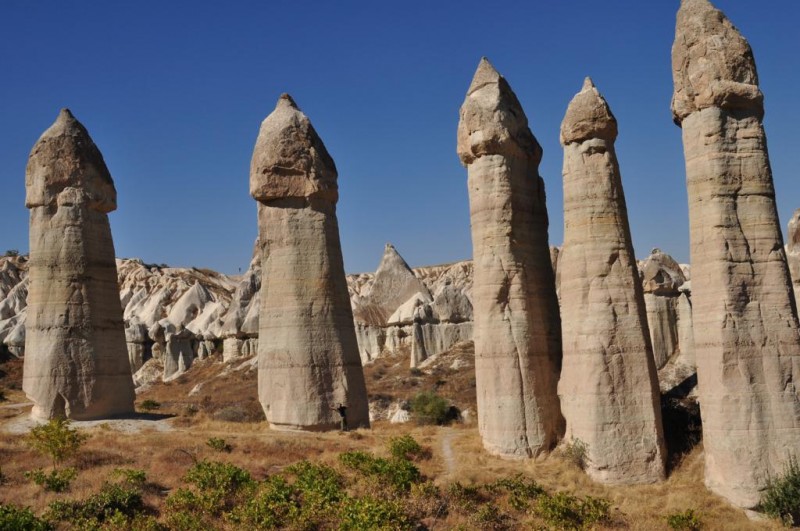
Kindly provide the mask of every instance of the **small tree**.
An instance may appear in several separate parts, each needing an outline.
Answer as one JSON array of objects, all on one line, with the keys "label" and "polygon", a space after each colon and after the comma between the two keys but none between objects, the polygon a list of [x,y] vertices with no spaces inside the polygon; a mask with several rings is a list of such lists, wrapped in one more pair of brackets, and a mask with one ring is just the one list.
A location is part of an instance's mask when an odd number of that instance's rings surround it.
[{"label": "small tree", "polygon": [[447,423],[448,417],[448,404],[446,400],[435,393],[431,391],[423,391],[414,396],[411,402],[411,410],[418,424],[443,424]]},{"label": "small tree", "polygon": [[48,423],[33,428],[28,437],[28,441],[31,447],[43,454],[47,455],[51,458],[54,471],[65,460],[73,456],[79,449],[87,437],[70,426],[70,421],[62,418],[51,419]]}]

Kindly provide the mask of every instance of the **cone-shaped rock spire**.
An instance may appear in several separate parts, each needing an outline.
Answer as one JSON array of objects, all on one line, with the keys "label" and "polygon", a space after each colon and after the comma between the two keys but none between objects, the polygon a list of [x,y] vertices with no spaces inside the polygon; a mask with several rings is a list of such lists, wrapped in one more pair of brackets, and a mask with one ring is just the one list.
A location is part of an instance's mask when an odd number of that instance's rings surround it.
[{"label": "cone-shaped rock spire", "polygon": [[460,111],[458,131],[458,154],[463,164],[467,166],[474,262],[474,283],[473,287],[475,359],[479,428],[485,448],[492,453],[512,457],[537,456],[555,445],[564,428],[556,390],[560,363],[560,322],[548,241],[548,222],[543,181],[537,172],[542,150],[530,130],[522,107],[507,82],[484,57],[479,65]]},{"label": "cone-shaped rock spire", "polygon": [[250,178],[251,195],[258,201],[259,233],[262,257],[259,327],[259,397],[271,427],[281,429],[325,430],[339,427],[341,419],[337,407],[345,405],[347,425],[351,427],[369,427],[367,396],[346,283],[335,208],[338,197],[336,168],[324,145],[307,118],[288,95],[282,95],[273,112],[262,123],[252,158]]},{"label": "cone-shaped rock spire", "polygon": [[672,52],[674,81],[673,114],[682,131],[686,163],[691,243],[693,320],[706,469],[704,478],[708,487],[740,507],[755,508],[768,481],[782,474],[788,456],[800,456],[800,399],[796,382],[800,379],[800,339],[795,306],[777,214],[774,189],[762,123],[763,107],[753,55],[747,42],[725,16],[705,0],[684,0],[677,15],[676,37]]},{"label": "cone-shaped rock spire", "polygon": [[26,171],[26,205],[30,210],[30,240],[29,287],[23,388],[34,404],[32,416],[43,419],[65,417],[79,420],[109,417],[133,412],[134,393],[120,302],[114,248],[107,213],[116,209],[116,190],[102,156],[86,130],[65,108],[50,128],[45,131],[32,149]]},{"label": "cone-shaped rock spire", "polygon": [[571,101],[561,128],[561,140],[564,147],[564,243],[559,256],[563,362],[559,389],[562,411],[566,420],[566,439],[581,440],[587,447],[587,474],[604,483],[648,483],[663,479],[665,451],[661,419],[659,389],[648,328],[645,304],[632,244],[623,189],[614,147],[618,125],[604,99],[588,78],[583,88]]}]

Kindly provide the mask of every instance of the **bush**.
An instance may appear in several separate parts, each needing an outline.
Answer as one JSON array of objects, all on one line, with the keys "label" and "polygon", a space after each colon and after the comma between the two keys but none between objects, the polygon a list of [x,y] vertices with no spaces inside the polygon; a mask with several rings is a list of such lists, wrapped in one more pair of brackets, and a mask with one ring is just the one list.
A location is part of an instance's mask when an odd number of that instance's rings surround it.
[{"label": "bush", "polygon": [[66,491],[69,487],[72,481],[77,475],[77,469],[69,467],[61,469],[54,469],[47,473],[41,469],[25,472],[25,477],[31,480],[36,484],[43,487],[47,491],[60,493]]},{"label": "bush", "polygon": [[405,435],[398,437],[393,437],[389,439],[388,447],[389,451],[393,458],[398,459],[417,460],[429,457],[429,451],[425,450],[411,435]]},{"label": "bush", "polygon": [[385,480],[397,490],[407,492],[413,483],[421,481],[421,475],[417,467],[407,459],[386,459],[377,457],[362,451],[353,451],[340,454],[339,459],[343,465],[369,476],[378,476]]},{"label": "bush", "polygon": [[300,513],[300,507],[295,491],[285,478],[278,476],[272,476],[261,483],[255,496],[247,500],[244,504],[237,507],[228,515],[228,520],[239,528],[262,529],[274,529],[287,527]]},{"label": "bush", "polygon": [[287,467],[287,471],[296,476],[293,486],[298,497],[300,510],[296,518],[296,527],[307,529],[313,529],[322,528],[324,523],[330,521],[335,514],[335,507],[347,497],[343,489],[343,478],[332,468],[326,465],[318,464],[313,464],[307,461],[302,461]]},{"label": "bush", "polygon": [[233,447],[224,440],[225,439],[212,437],[207,440],[206,444],[211,448],[219,452],[231,453]]},{"label": "bush", "polygon": [[383,500],[370,497],[362,498],[348,498],[339,510],[340,522],[339,530],[386,530],[391,531],[398,530],[411,530],[416,528],[412,519],[404,511],[400,503],[393,500]]},{"label": "bush", "polygon": [[111,476],[122,480],[122,482],[132,487],[143,488],[147,481],[147,476],[145,470],[124,468],[117,468],[112,472]]},{"label": "bush", "polygon": [[673,530],[678,531],[698,531],[703,528],[703,524],[699,514],[695,513],[693,509],[688,509],[682,512],[677,512],[669,514],[666,518],[667,525]]},{"label": "bush", "polygon": [[160,403],[152,399],[148,399],[143,401],[139,404],[139,408],[145,412],[149,412],[154,411],[160,409],[161,405]]},{"label": "bush", "polygon": [[789,460],[782,476],[776,480],[770,480],[762,497],[760,505],[761,510],[770,517],[778,519],[786,526],[800,525],[800,468],[796,457],[792,456]]},{"label": "bush", "polygon": [[547,495],[540,496],[537,501],[536,512],[548,525],[561,529],[583,529],[588,528],[596,524],[608,521],[609,517],[610,502],[600,498],[587,497],[582,500],[575,496],[560,492],[551,496]]},{"label": "bush", "polygon": [[51,457],[54,470],[66,459],[74,455],[78,450],[87,437],[70,427],[70,421],[60,418],[50,420],[48,423],[33,428],[28,436],[28,441],[31,447],[40,452]]},{"label": "bush", "polygon": [[94,528],[105,522],[123,523],[135,517],[145,508],[140,491],[136,488],[114,484],[105,483],[99,493],[91,496],[85,500],[65,501],[55,501],[50,504],[47,514],[49,519],[69,522],[77,528]]},{"label": "bush", "polygon": [[448,423],[448,415],[449,407],[447,401],[434,392],[428,391],[423,391],[414,396],[411,401],[410,407],[413,415],[418,424],[425,425],[429,425],[433,424],[442,425]]},{"label": "bush", "polygon": [[569,441],[564,443],[561,451],[566,460],[582,470],[585,470],[589,462],[588,453],[588,445],[579,439],[574,438]]},{"label": "bush", "polygon": [[520,511],[524,511],[528,509],[530,502],[541,496],[546,494],[544,489],[533,480],[525,478],[522,474],[518,474],[511,478],[505,478],[498,480],[491,484],[487,485],[487,489],[493,492],[506,491],[509,495],[509,505],[514,509]]},{"label": "bush", "polygon": [[0,503],[0,531],[49,531],[53,529],[53,526],[47,522],[36,517],[30,509],[26,507],[24,508],[9,504]]}]

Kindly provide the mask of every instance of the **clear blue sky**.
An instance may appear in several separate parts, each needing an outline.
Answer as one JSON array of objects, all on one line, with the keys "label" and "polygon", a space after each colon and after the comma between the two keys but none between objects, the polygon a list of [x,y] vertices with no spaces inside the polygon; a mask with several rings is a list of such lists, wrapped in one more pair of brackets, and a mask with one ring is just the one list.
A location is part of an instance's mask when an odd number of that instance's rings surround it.
[{"label": "clear blue sky", "polygon": [[[30,148],[65,106],[85,124],[104,155],[117,186],[120,208],[110,216],[118,255],[183,266],[209,267],[232,274],[247,267],[256,233],[256,204],[248,195],[249,162],[259,126],[282,92],[289,92],[309,116],[338,165],[340,186],[339,223],[347,272],[370,271],[377,266],[385,242],[392,242],[414,267],[471,257],[466,175],[455,153],[458,110],[480,57],[486,54],[515,90],[545,153],[541,171],[547,186],[551,244],[561,244],[563,231],[559,126],[569,100],[579,90],[585,75],[591,75],[620,122],[618,149],[636,252],[641,258],[655,245],[688,262],[688,219],[680,129],[672,124],[669,107],[672,90],[670,55],[678,0],[599,0],[492,2],[209,1],[1,0],[0,17],[0,249],[28,250],[28,213],[24,206],[24,171]],[[716,0],[753,45],[766,98],[766,123],[782,227],[800,204],[800,107],[797,88],[800,84],[800,3],[796,0]]]}]

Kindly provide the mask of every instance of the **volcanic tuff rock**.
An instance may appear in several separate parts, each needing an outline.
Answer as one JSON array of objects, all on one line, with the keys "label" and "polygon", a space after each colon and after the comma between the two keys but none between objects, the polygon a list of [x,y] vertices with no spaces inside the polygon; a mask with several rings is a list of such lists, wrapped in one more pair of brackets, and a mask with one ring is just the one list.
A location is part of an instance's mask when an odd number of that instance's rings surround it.
[{"label": "volcanic tuff rock", "polygon": [[126,346],[113,243],[107,214],[116,209],[116,190],[102,156],[84,127],[65,109],[33,147],[26,170],[26,205],[30,210],[30,246],[29,283],[23,387],[26,394],[34,403],[32,417],[43,419],[65,416],[74,419],[103,418],[133,412],[134,390]]},{"label": "volcanic tuff rock", "polygon": [[561,353],[559,312],[547,235],[548,224],[543,181],[537,172],[542,150],[530,130],[522,107],[508,84],[484,57],[480,62],[460,111],[457,151],[462,163],[467,167],[474,263],[473,305],[478,423],[484,446],[489,452],[510,457],[536,456],[551,449],[564,431],[557,392]]},{"label": "volcanic tuff rock", "polygon": [[310,122],[285,93],[279,99],[275,110],[262,122],[251,163],[250,188],[252,197],[258,201],[259,236],[262,253],[262,276],[259,324],[259,397],[269,423],[273,428],[318,430],[335,429],[339,424],[338,404],[346,404],[349,427],[369,426],[367,395],[349,299],[340,245],[336,209],[338,197],[337,172],[334,163]]},{"label": "volcanic tuff rock", "polygon": [[800,300],[800,209],[796,209],[788,224],[787,239],[786,247],[788,264],[792,281],[794,295],[796,301]]},{"label": "volcanic tuff rock", "polygon": [[664,479],[665,450],[661,417],[659,389],[647,323],[644,299],[633,249],[624,194],[614,144],[617,134],[617,123],[606,102],[588,77],[582,89],[570,103],[561,127],[561,142],[564,147],[564,243],[559,255],[563,361],[558,389],[566,425],[566,439],[580,440],[587,445],[586,473],[594,479],[609,484],[649,483]]},{"label": "volcanic tuff rock", "polygon": [[782,474],[788,455],[800,455],[800,398],[796,384],[800,375],[800,338],[794,300],[776,208],[774,190],[763,125],[763,100],[751,47],[729,20],[706,0],[683,0],[677,16],[676,34],[672,52],[674,87],[672,110],[675,122],[682,127],[689,201],[695,347],[704,444],[706,486],[744,509],[756,507],[767,481]]}]

